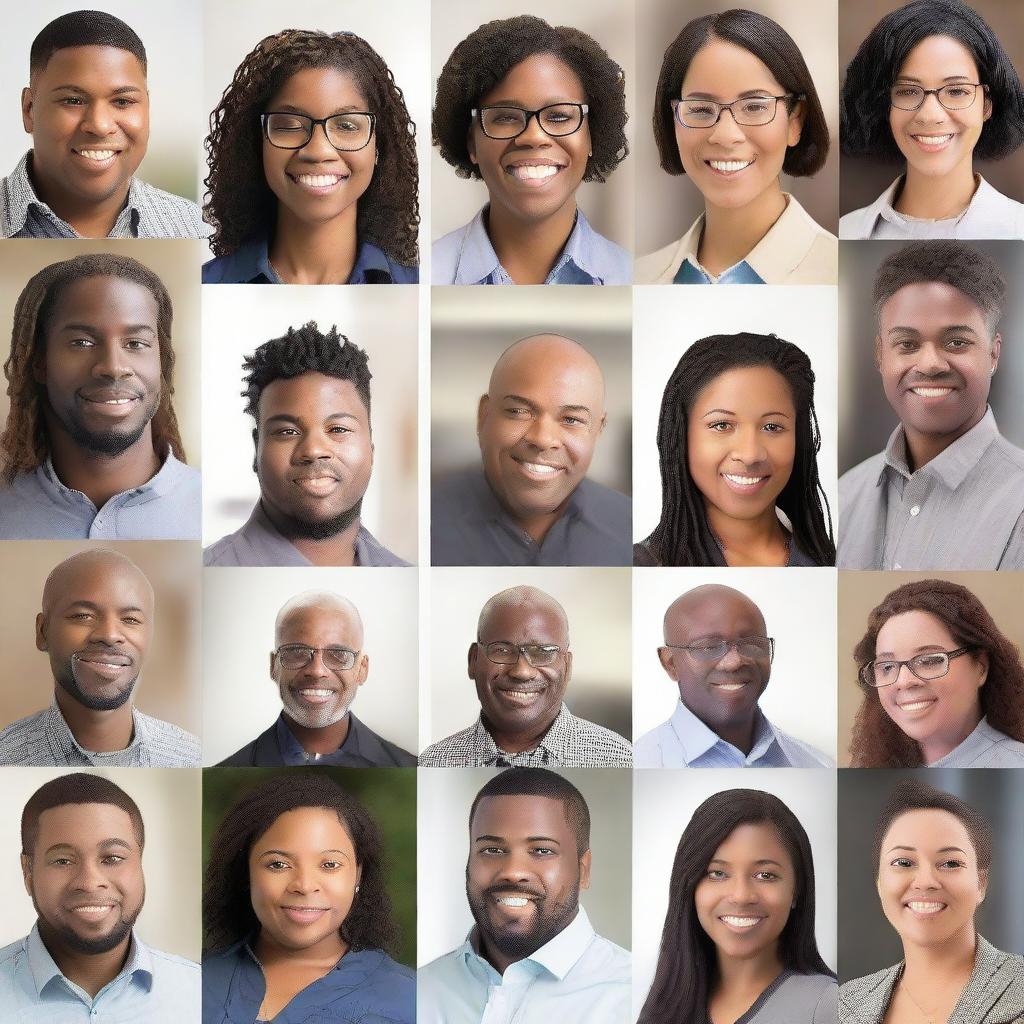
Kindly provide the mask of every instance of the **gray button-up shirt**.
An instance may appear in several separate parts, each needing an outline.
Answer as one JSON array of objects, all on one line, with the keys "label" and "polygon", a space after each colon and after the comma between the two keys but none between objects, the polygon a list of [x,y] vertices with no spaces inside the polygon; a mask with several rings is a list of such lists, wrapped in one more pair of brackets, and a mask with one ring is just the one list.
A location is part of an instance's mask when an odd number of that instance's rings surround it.
[{"label": "gray button-up shirt", "polygon": [[981,421],[915,473],[909,471],[902,423],[892,434],[884,451],[846,472],[839,481],[840,515],[837,567],[846,569],[925,570],[972,569],[1024,569],[1024,452],[1001,437],[990,408]]}]

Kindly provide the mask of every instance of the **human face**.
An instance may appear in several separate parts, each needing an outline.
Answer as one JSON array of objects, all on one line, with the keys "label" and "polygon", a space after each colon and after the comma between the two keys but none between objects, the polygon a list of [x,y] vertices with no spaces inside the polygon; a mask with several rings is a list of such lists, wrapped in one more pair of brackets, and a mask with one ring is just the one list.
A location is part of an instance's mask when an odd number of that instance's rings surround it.
[{"label": "human face", "polygon": [[143,906],[145,890],[139,841],[128,813],[112,804],[66,804],[43,811],[39,818],[39,832],[32,852],[21,857],[24,882],[39,918],[39,930],[51,953],[68,951],[89,956],[108,952],[126,940]]},{"label": "human face", "polygon": [[157,301],[148,288],[135,282],[115,277],[90,277],[71,282],[63,290],[45,326],[44,353],[35,368],[36,379],[45,386],[44,414],[48,427],[64,433],[79,447],[95,455],[116,457],[150,435],[149,425],[161,401],[161,369]]},{"label": "human face", "polygon": [[323,539],[341,532],[357,520],[372,468],[373,455],[368,412],[353,383],[310,371],[292,379],[276,379],[263,390],[259,400],[256,463],[262,497],[269,514],[289,535]]},{"label": "human face", "polygon": [[279,688],[281,699],[287,714],[301,726],[316,729],[324,728],[339,721],[346,715],[359,687],[366,681],[368,670],[368,656],[359,652],[354,666],[347,670],[334,669],[325,663],[321,649],[335,647],[361,652],[362,633],[350,616],[336,607],[299,607],[285,617],[277,632],[278,647],[288,644],[301,644],[317,649],[309,663],[301,669],[284,668],[275,652],[270,654],[270,671]]},{"label": "human face", "polygon": [[775,827],[769,823],[744,823],[736,827],[717,849],[694,893],[695,906],[701,927],[716,946],[719,956],[747,960],[767,955],[777,958],[778,940],[788,920],[796,895],[796,873],[792,860]]},{"label": "human face", "polygon": [[973,945],[974,915],[986,892],[988,872],[979,870],[975,851],[963,822],[949,812],[935,809],[916,809],[899,816],[893,823],[883,839],[878,867],[877,886],[883,912],[906,946],[929,946],[943,944],[959,936],[970,935]]},{"label": "human face", "polygon": [[[325,126],[315,126],[310,142],[299,150],[281,149],[270,144],[264,136],[262,149],[264,171],[268,185],[279,200],[279,217],[288,216],[303,224],[319,225],[344,215],[355,223],[357,204],[372,182],[377,152],[376,134],[362,150],[340,152],[328,141]],[[300,113],[318,119],[354,111],[374,113],[350,73],[331,67],[302,69],[291,76],[266,104],[267,111]]]},{"label": "human face", "polygon": [[[973,104],[963,109],[949,110],[943,107],[935,95],[926,96],[924,103],[915,112],[890,106],[889,121],[894,140],[914,172],[929,177],[943,178],[963,166],[970,167],[974,150],[986,121],[992,114],[991,100],[978,88]],[[936,89],[961,82],[979,84],[979,72],[971,53],[962,43],[948,36],[936,35],[925,38],[913,48],[900,68],[893,85],[918,85],[925,89]]]},{"label": "human face", "polygon": [[467,899],[487,952],[495,951],[510,963],[529,956],[559,933],[576,917],[580,889],[589,888],[591,855],[589,850],[580,856],[561,801],[552,798],[524,795],[485,797],[478,804],[470,825],[471,846],[466,872]]},{"label": "human face", "polygon": [[149,102],[145,72],[135,55],[117,47],[88,45],[58,49],[22,94],[23,125],[33,138],[32,177],[42,197],[55,204],[94,205],[127,194],[128,185],[146,153],[149,136]]},{"label": "human face", "polygon": [[[591,149],[589,122],[586,114],[580,127],[573,135],[550,137],[540,127],[536,118],[531,118],[525,131],[515,139],[498,140],[487,138],[475,118],[469,130],[468,149],[471,161],[477,165],[488,188],[492,210],[496,207],[514,220],[534,223],[552,217],[567,205],[574,207],[576,190],[583,179]],[[579,78],[562,60],[550,54],[540,53],[528,57],[513,67],[497,85],[478,99],[477,107],[508,104],[532,110],[556,103],[568,102],[586,104],[588,100]]]},{"label": "human face", "polygon": [[998,365],[1001,341],[999,334],[992,337],[981,310],[961,290],[940,281],[907,285],[892,296],[880,310],[879,334],[876,340],[876,359],[886,397],[910,436],[941,438],[951,442],[978,423],[985,416],[992,375]]},{"label": "human face", "polygon": [[249,887],[253,910],[261,926],[260,941],[290,952],[331,952],[342,945],[340,929],[350,912],[361,872],[352,840],[334,809],[304,807],[282,813],[253,845],[249,855]]},{"label": "human face", "polygon": [[[711,128],[687,128],[674,121],[678,151],[684,170],[703,195],[708,206],[732,209],[742,208],[766,196],[780,194],[779,178],[788,147],[799,143],[804,117],[804,102],[795,102],[791,113],[780,99],[774,120],[764,126],[737,125],[730,111],[722,111],[718,123]],[[693,58],[682,82],[681,97],[694,97],[726,102],[750,95],[779,96],[787,92],[761,60],[737,44],[713,37]]]}]

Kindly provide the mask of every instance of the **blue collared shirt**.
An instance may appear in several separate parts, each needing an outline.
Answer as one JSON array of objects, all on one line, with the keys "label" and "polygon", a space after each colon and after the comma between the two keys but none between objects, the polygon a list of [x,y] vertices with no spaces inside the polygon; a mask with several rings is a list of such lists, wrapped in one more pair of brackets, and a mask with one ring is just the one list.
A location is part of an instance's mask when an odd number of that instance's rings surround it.
[{"label": "blue collared shirt", "polygon": [[723,271],[714,279],[693,257],[687,256],[683,261],[673,279],[673,284],[695,284],[699,285],[714,284],[764,284],[764,281],[744,259]]},{"label": "blue collared shirt", "polygon": [[38,925],[34,925],[28,936],[0,950],[0,1019],[6,1024],[137,1024],[197,1024],[200,1018],[200,965],[177,956],[149,948],[133,933],[127,960],[122,971],[93,997],[62,974],[39,935]]},{"label": "blue collared shirt", "polygon": [[476,950],[475,928],[461,946],[420,969],[418,973],[418,1024],[526,1024],[551,1024],[553,1019],[594,1024],[620,1024],[631,1019],[631,957],[628,951],[596,934],[582,905],[573,921],[532,955],[509,966],[502,976]]},{"label": "blue collared shirt", "polygon": [[679,768],[792,767],[803,768],[836,767],[833,759],[809,745],[788,735],[772,724],[762,712],[758,711],[753,744],[748,755],[722,739],[679,701],[671,719],[640,737],[634,744],[634,766],[641,768]]},{"label": "blue collared shirt", "polygon": [[[432,247],[432,283],[436,285],[506,285],[515,283],[501,264],[490,241],[485,224],[488,209],[486,205],[469,223],[437,240]],[[598,233],[591,227],[582,212],[577,209],[575,226],[544,284],[626,285],[632,282],[632,259],[624,249]]]},{"label": "blue collared shirt", "polygon": [[1024,744],[989,725],[987,719],[983,717],[976,728],[952,751],[937,761],[931,763],[928,767],[954,767],[958,768],[973,767],[998,768],[1024,767]]}]

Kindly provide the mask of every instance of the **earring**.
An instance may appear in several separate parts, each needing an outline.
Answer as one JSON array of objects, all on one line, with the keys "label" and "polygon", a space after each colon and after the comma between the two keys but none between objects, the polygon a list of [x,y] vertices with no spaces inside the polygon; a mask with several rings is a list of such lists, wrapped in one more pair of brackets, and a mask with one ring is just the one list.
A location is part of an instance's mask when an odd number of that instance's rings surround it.
[{"label": "earring", "polygon": [[355,887],[355,893],[358,893],[360,890],[360,886],[358,883]]}]

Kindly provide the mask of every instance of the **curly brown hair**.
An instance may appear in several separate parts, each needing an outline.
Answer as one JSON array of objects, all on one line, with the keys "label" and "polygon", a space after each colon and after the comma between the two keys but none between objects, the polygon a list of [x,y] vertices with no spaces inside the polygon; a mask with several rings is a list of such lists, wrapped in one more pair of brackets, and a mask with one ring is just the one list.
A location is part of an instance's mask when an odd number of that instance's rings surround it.
[{"label": "curly brown hair", "polygon": [[169,450],[181,461],[185,461],[185,453],[172,403],[174,356],[171,341],[173,310],[170,297],[161,280],[152,270],[130,257],[108,253],[88,253],[47,266],[33,276],[20,294],[15,309],[10,354],[4,365],[11,411],[0,439],[0,458],[3,480],[10,485],[18,474],[35,470],[49,456],[49,441],[41,406],[45,389],[36,379],[33,370],[37,362],[45,359],[46,333],[50,317],[66,287],[77,281],[94,277],[112,277],[130,281],[145,287],[153,295],[158,307],[157,326],[161,368],[161,399],[150,426],[154,451],[163,459]]},{"label": "curly brown hair", "polygon": [[278,201],[266,182],[262,167],[262,136],[260,116],[275,93],[299,70],[330,67],[351,74],[376,118],[377,165],[371,183],[357,204],[357,230],[359,241],[369,240],[401,264],[414,265],[418,262],[417,230],[419,222],[418,177],[414,123],[410,120],[403,93],[384,61],[365,40],[351,32],[286,30],[262,39],[241,63],[210,117],[210,133],[205,142],[209,172],[204,182],[207,189],[204,216],[216,228],[210,244],[218,257],[234,252],[245,243],[273,230]]},{"label": "curly brown hair", "polygon": [[[987,652],[989,663],[987,678],[979,692],[982,711],[991,726],[1019,741],[1024,741],[1024,667],[1019,650],[999,629],[988,611],[973,593],[961,585],[938,579],[927,579],[907,583],[888,594],[870,613],[866,632],[854,649],[853,655],[859,669],[874,659],[877,636],[883,625],[893,616],[911,611],[926,611],[942,621],[958,646]],[[882,707],[877,689],[863,682],[858,671],[858,682],[865,695],[855,718],[850,748],[852,766],[894,768],[923,766],[919,745],[899,729]]]}]

